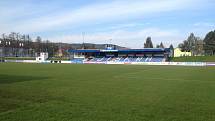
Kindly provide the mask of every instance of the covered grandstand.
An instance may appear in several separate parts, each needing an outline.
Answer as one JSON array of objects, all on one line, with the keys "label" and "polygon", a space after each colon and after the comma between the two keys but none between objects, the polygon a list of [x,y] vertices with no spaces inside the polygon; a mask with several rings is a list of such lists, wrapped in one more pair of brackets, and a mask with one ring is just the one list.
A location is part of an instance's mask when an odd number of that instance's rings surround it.
[{"label": "covered grandstand", "polygon": [[170,53],[170,49],[168,48],[154,48],[136,49],[122,49],[120,50],[107,48],[102,50],[100,49],[85,49],[69,50],[72,56],[72,60],[70,60],[74,63],[83,63],[102,64],[124,64],[135,63],[154,62],[165,62],[168,60]]}]

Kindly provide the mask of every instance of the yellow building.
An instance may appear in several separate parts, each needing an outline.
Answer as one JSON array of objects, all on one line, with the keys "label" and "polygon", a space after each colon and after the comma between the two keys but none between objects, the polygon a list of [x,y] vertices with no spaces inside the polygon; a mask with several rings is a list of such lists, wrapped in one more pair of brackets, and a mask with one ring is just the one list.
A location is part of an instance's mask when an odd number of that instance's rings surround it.
[{"label": "yellow building", "polygon": [[190,52],[182,52],[180,48],[175,48],[174,51],[174,57],[179,57],[188,56],[192,56],[192,53]]}]

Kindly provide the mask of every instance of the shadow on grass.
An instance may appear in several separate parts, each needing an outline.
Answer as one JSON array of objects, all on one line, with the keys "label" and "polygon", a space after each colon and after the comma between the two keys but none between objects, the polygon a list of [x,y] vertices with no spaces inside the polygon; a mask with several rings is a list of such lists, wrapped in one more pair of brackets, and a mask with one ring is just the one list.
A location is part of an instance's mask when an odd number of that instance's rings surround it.
[{"label": "shadow on grass", "polygon": [[27,76],[13,75],[8,75],[0,74],[0,84],[6,84],[15,83],[29,81],[37,80],[41,80],[48,79],[48,77],[44,77],[32,76]]}]

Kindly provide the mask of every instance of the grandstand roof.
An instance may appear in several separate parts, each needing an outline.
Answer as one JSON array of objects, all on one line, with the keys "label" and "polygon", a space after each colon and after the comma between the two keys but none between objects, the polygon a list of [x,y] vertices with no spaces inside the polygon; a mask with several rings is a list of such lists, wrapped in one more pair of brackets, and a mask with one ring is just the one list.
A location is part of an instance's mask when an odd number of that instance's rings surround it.
[{"label": "grandstand roof", "polygon": [[69,50],[69,52],[76,53],[89,53],[100,52],[100,50],[98,49],[80,49],[76,50]]},{"label": "grandstand roof", "polygon": [[105,50],[93,49],[83,49],[73,50],[69,50],[69,52],[76,53],[89,53],[104,52],[121,52],[125,53],[134,52],[168,52],[169,50],[169,48],[146,48],[142,49],[130,49],[116,50],[111,50],[103,49]]}]

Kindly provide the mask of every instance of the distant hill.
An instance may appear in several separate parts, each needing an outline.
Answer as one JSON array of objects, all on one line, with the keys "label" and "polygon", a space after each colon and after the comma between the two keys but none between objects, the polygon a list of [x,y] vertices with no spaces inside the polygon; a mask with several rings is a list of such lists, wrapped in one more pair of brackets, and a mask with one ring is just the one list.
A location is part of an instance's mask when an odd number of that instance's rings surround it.
[{"label": "distant hill", "polygon": [[[106,45],[107,44],[99,44],[85,43],[75,43],[71,44],[65,43],[57,43],[55,44],[63,48],[65,48],[69,49],[67,48],[72,49],[84,49],[82,48],[87,49],[105,49]],[[115,46],[115,49],[127,49],[129,48],[119,46],[117,45],[112,44],[112,46]]]}]

